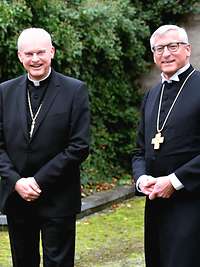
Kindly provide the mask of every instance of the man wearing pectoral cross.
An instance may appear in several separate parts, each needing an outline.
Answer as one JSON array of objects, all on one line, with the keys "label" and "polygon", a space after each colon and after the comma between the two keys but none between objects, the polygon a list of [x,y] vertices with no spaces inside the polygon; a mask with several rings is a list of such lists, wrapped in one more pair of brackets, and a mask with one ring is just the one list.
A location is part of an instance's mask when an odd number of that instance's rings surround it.
[{"label": "man wearing pectoral cross", "polygon": [[49,33],[40,28],[31,28],[23,30],[18,39],[18,58],[27,72],[27,74],[0,84],[0,210],[7,215],[8,226],[13,262],[13,267],[40,267],[40,235],[42,240],[43,254],[43,267],[74,267],[76,220],[76,215],[81,209],[80,170],[80,165],[87,157],[89,150],[89,118],[88,95],[85,83],[79,80],[60,74],[51,68],[51,62],[55,53]]},{"label": "man wearing pectoral cross", "polygon": [[200,215],[199,211],[200,203],[200,124],[199,120],[200,116],[200,73],[193,68],[190,64],[191,46],[188,41],[188,37],[186,32],[183,28],[173,25],[163,25],[156,30],[152,35],[150,39],[150,44],[153,54],[154,62],[161,71],[161,81],[153,88],[146,92],[142,105],[142,113],[141,120],[138,131],[137,148],[132,161],[133,176],[135,181],[136,189],[136,194],[146,196],[145,215],[145,255],[146,267],[183,267],[200,266],[199,248],[200,238]]}]

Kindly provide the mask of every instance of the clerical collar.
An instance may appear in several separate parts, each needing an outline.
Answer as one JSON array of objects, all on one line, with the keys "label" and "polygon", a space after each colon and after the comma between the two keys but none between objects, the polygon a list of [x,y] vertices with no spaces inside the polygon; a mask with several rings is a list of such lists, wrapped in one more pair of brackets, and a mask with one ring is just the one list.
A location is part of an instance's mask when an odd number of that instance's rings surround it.
[{"label": "clerical collar", "polygon": [[172,83],[172,81],[180,82],[179,75],[184,72],[190,67],[190,63],[187,64],[176,72],[172,77],[169,78],[171,79],[166,79],[162,71],[161,76],[162,83],[166,82],[168,83]]},{"label": "clerical collar", "polygon": [[31,79],[29,73],[28,74],[28,78],[32,83],[33,81],[33,83],[36,87],[39,86],[40,86],[40,82],[44,81],[45,80],[50,76],[51,72],[51,68],[50,66],[49,71],[46,77],[40,80],[35,80]]}]

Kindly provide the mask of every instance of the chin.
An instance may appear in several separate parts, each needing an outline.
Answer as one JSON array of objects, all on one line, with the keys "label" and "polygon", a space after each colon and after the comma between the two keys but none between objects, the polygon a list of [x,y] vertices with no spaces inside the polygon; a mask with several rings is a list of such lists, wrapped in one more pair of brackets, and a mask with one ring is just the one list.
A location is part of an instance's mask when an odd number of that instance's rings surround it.
[{"label": "chin", "polygon": [[32,79],[36,80],[40,80],[45,76],[44,73],[39,73],[35,71],[36,72],[30,72],[30,77],[31,75]]},{"label": "chin", "polygon": [[162,71],[165,75],[170,76],[171,76],[176,73],[176,71],[179,69],[175,68],[163,68]]}]

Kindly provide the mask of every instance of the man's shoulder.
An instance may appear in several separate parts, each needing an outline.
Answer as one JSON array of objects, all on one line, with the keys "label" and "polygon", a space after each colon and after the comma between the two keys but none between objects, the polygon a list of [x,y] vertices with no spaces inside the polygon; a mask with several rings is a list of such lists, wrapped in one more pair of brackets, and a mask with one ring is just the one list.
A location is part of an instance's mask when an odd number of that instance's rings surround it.
[{"label": "man's shoulder", "polygon": [[84,82],[76,78],[74,78],[70,76],[65,75],[61,73],[54,71],[53,72],[53,76],[57,79],[55,80],[62,82],[60,83],[64,83],[70,86],[79,86],[83,84],[84,84]]},{"label": "man's shoulder", "polygon": [[160,90],[161,86],[162,86],[162,82],[160,81],[158,82],[156,82],[158,83],[154,85],[148,89],[146,91],[147,94],[153,94]]},{"label": "man's shoulder", "polygon": [[200,79],[200,71],[195,69],[194,76],[192,77],[197,77],[195,78]]},{"label": "man's shoulder", "polygon": [[18,84],[22,81],[24,80],[26,75],[23,75],[19,76],[15,78],[4,81],[0,83],[0,86],[4,88],[5,87],[13,86],[14,84]]}]

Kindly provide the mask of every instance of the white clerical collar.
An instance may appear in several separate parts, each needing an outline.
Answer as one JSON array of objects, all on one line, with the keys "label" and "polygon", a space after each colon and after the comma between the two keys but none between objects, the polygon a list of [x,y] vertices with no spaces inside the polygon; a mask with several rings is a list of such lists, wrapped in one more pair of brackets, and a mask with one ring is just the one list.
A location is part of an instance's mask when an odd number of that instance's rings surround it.
[{"label": "white clerical collar", "polygon": [[28,74],[28,79],[33,82],[34,85],[36,86],[40,86],[40,82],[44,80],[49,77],[49,76],[51,72],[51,68],[50,66],[48,74],[47,75],[47,76],[40,80],[35,80],[31,79],[29,73]]},{"label": "white clerical collar", "polygon": [[187,63],[186,65],[177,71],[174,75],[169,78],[171,79],[166,79],[162,71],[161,76],[162,83],[164,83],[166,81],[167,83],[171,83],[172,81],[176,81],[178,82],[180,80],[178,75],[179,75],[184,72],[190,67],[190,63]]}]

